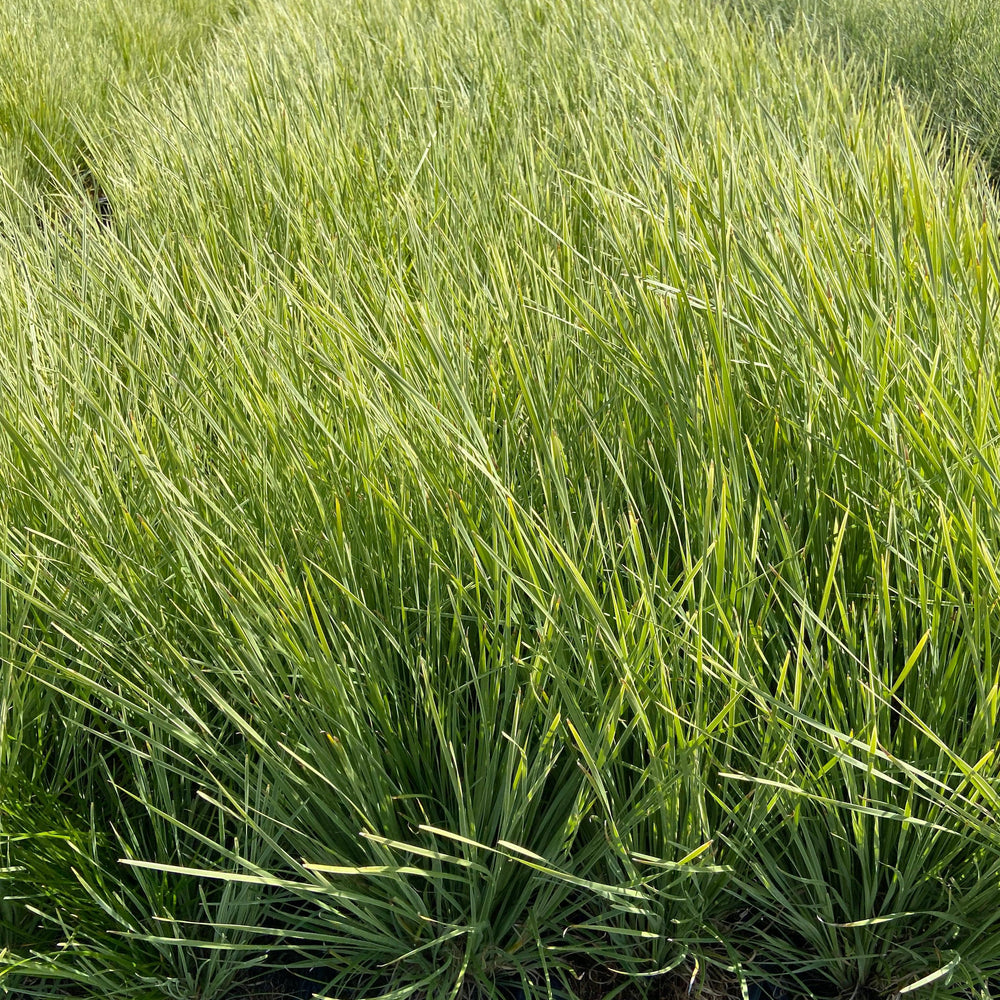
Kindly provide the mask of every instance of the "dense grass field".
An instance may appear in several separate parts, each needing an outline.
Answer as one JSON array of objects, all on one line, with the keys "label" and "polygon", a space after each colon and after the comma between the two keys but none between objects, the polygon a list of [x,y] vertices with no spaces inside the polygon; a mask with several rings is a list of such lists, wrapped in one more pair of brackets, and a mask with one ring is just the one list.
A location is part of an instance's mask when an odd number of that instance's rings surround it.
[{"label": "dense grass field", "polygon": [[[12,997],[210,1000],[309,995],[397,1000],[851,997],[925,996],[985,1000],[1000,993],[1000,497],[999,207],[988,181],[989,148],[955,143],[921,98],[857,48],[836,53],[834,20],[683,0],[261,0],[144,0],[141,17],[113,0],[92,0],[93,12],[43,3],[0,15],[4,45],[0,255],[0,989]],[[164,59],[124,33],[141,21],[163,32]]]}]

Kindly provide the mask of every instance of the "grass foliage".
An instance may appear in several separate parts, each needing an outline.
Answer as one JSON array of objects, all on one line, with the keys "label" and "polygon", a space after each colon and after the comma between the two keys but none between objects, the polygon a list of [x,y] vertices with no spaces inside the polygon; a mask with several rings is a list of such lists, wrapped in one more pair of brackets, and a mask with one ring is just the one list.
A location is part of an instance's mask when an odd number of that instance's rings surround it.
[{"label": "grass foliage", "polygon": [[997,82],[1000,72],[1000,8],[990,0],[734,0],[735,6],[753,21],[761,17],[783,26],[804,18],[829,49],[849,54],[867,66],[869,72],[901,86],[910,104],[922,106],[932,125],[953,143],[972,149],[985,159],[994,185],[1000,184],[1000,92]]},{"label": "grass foliage", "polygon": [[773,37],[687,0],[445,0],[266,4],[187,81],[133,83],[108,96],[97,126],[73,117],[115,213],[102,224],[79,189],[62,192],[76,211],[41,229],[29,217],[33,188],[11,174],[0,248],[0,984],[21,996],[223,999],[266,968],[299,968],[322,996],[463,997],[515,988],[550,997],[594,969],[610,991],[666,971],[743,988],[762,978],[822,996],[906,991],[986,997],[1000,972],[1000,656],[997,342],[1000,213],[980,173],[922,137],[891,95],[815,58],[807,26]]},{"label": "grass foliage", "polygon": [[244,8],[246,0],[19,0],[0,6],[0,134],[4,139],[0,152],[4,185],[45,184],[53,173],[61,180],[67,171],[74,174],[93,169],[78,123],[86,121],[88,130],[100,132],[111,125],[102,118],[105,107],[124,88],[132,86],[138,98],[143,83],[173,73],[199,56],[213,33]]}]

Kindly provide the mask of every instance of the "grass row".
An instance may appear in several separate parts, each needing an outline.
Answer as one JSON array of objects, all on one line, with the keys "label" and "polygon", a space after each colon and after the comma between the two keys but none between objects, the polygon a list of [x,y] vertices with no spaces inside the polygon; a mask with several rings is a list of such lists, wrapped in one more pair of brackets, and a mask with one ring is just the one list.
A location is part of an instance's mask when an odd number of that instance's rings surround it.
[{"label": "grass row", "polygon": [[998,210],[980,173],[926,141],[888,93],[816,58],[806,27],[772,37],[687,0],[288,2],[255,12],[188,83],[114,95],[87,144],[115,210],[105,227],[80,195],[75,219],[39,229],[10,197],[0,251],[0,986],[24,996],[227,998],[265,969],[299,969],[323,996],[452,997],[514,989],[548,997],[595,976],[610,992],[675,972],[694,984],[773,982],[821,996],[911,992],[990,997],[1000,972],[1000,807],[998,618]]}]

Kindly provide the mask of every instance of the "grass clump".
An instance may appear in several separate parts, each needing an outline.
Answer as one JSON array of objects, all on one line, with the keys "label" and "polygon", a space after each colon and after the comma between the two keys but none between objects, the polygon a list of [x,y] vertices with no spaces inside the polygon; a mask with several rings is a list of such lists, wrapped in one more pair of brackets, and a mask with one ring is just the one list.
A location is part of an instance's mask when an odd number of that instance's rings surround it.
[{"label": "grass clump", "polygon": [[719,10],[675,0],[597,3],[289,3],[261,8],[184,87],[166,84],[139,110],[126,94],[87,142],[117,208],[110,227],[83,217],[74,236],[9,220],[0,249],[0,509],[5,541],[0,568],[0,983],[23,996],[235,998],[256,975],[293,967],[323,996],[554,996],[597,978],[614,990],[672,975],[748,988],[764,980],[820,996],[931,990],[943,996],[987,995],[1000,956],[997,605],[997,209],[976,171],[926,142],[884,89],[857,90],[852,72],[811,59],[808,34],[750,35]]}]

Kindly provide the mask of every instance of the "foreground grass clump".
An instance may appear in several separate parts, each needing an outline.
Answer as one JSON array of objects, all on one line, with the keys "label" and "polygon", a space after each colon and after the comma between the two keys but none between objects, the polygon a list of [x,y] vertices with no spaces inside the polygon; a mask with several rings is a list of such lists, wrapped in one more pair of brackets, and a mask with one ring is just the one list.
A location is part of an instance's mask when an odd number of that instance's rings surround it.
[{"label": "foreground grass clump", "polygon": [[117,208],[112,228],[81,215],[73,229],[4,226],[0,252],[0,523],[0,983],[24,996],[227,998],[265,969],[296,967],[323,996],[552,995],[596,978],[609,989],[674,971],[690,981],[770,981],[823,996],[925,989],[944,996],[986,995],[1000,968],[1000,876],[997,629],[997,209],[978,174],[926,147],[890,96],[810,59],[806,36],[753,34],[685,0],[598,3],[299,3],[264,9],[189,82],[139,110],[125,96],[90,149]]},{"label": "foreground grass clump", "polygon": [[736,7],[752,19],[761,16],[786,25],[804,18],[818,38],[857,60],[871,72],[901,86],[908,98],[928,116],[929,123],[952,142],[974,150],[985,159],[995,187],[1000,181],[1000,8],[989,0],[737,0]]}]

